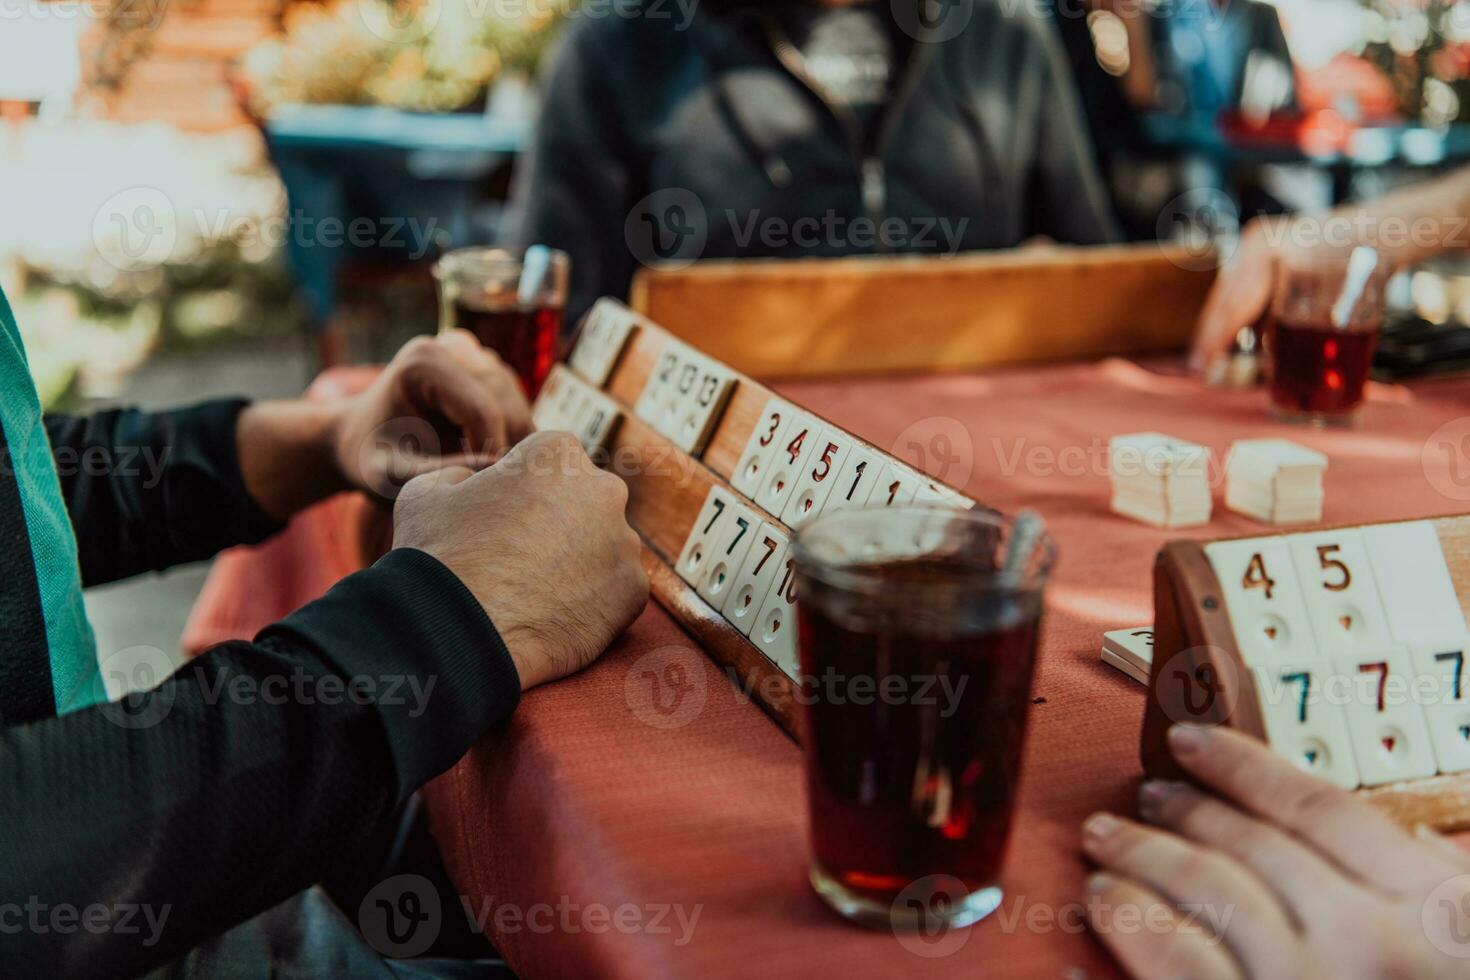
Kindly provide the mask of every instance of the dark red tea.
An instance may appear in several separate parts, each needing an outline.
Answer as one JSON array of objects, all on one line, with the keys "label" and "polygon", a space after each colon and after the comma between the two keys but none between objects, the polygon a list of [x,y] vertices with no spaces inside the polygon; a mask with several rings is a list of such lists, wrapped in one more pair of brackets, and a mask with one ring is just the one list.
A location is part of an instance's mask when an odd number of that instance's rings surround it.
[{"label": "dark red tea", "polygon": [[1349,413],[1361,403],[1379,334],[1377,329],[1342,330],[1333,328],[1324,322],[1314,323],[1276,320],[1272,324],[1269,336],[1272,356],[1271,395],[1276,408],[1287,413],[1309,415],[1341,415]]},{"label": "dark red tea", "polygon": [[[846,888],[884,904],[924,875],[950,875],[975,891],[995,885],[1011,825],[1038,633],[1040,599],[998,594],[993,602],[968,600],[962,622],[939,615],[944,633],[929,633],[922,622],[884,623],[866,619],[860,599],[803,595],[798,609],[801,664],[808,704],[805,733],[813,855],[822,872]],[[858,568],[858,573],[909,584],[955,579],[956,569],[939,558]]]},{"label": "dark red tea", "polygon": [[560,307],[522,305],[512,296],[460,295],[454,304],[456,326],[471,332],[486,346],[495,351],[520,377],[528,398],[535,399],[556,358],[556,350],[564,312]]}]

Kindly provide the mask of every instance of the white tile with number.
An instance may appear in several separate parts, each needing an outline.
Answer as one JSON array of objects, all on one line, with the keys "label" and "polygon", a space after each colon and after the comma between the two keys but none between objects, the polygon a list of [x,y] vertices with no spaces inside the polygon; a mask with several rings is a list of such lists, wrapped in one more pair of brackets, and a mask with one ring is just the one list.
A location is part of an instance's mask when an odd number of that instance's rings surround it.
[{"label": "white tile with number", "polygon": [[755,498],[761,489],[769,465],[782,443],[782,437],[797,411],[790,403],[778,398],[771,398],[767,402],[748,439],[744,450],[732,473],[731,484],[735,489],[749,498]]},{"label": "white tile with number", "polygon": [[1444,773],[1470,771],[1470,678],[1466,660],[1470,658],[1470,637],[1461,635],[1442,642],[1418,644],[1410,652],[1411,665],[1420,685],[1422,707],[1439,771]]},{"label": "white tile with number", "polygon": [[736,500],[731,506],[730,511],[723,519],[723,527],[714,539],[705,563],[706,571],[696,585],[698,593],[717,610],[722,610],[730,595],[745,558],[763,522],[756,510]]},{"label": "white tile with number", "polygon": [[681,450],[697,457],[701,455],[707,441],[722,415],[736,384],[736,376],[727,366],[697,353],[693,360],[695,382],[688,392],[682,393],[669,436]]},{"label": "white tile with number", "polygon": [[558,424],[563,407],[561,402],[568,394],[574,375],[559,364],[553,366],[542,386],[532,410],[532,422],[538,431],[551,431],[559,428]]},{"label": "white tile with number", "polygon": [[1267,538],[1215,542],[1205,545],[1204,550],[1218,578],[1232,627],[1247,666],[1255,666],[1290,659],[1320,659],[1290,552],[1283,538]]},{"label": "white tile with number", "polygon": [[659,396],[652,423],[657,430],[673,442],[676,436],[687,405],[692,403],[705,361],[702,355],[690,348],[684,347],[676,370],[670,382],[665,385]]},{"label": "white tile with number", "polygon": [[788,426],[768,467],[766,477],[754,501],[771,516],[779,518],[816,451],[818,439],[824,427],[819,420],[808,413],[798,411]]},{"label": "white tile with number", "polygon": [[923,480],[916,472],[896,461],[890,459],[885,461],[879,476],[874,485],[866,505],[872,507],[904,506],[912,502]]},{"label": "white tile with number", "polygon": [[861,443],[854,443],[843,464],[837,472],[833,486],[822,509],[823,514],[854,507],[865,507],[882,472],[884,460],[874,449]]},{"label": "white tile with number", "polygon": [[614,301],[604,298],[599,300],[588,314],[578,338],[577,343],[568,360],[569,365],[589,383],[599,388],[604,387],[637,328],[637,317],[631,311]]},{"label": "white tile with number", "polygon": [[794,488],[781,516],[784,523],[794,530],[819,516],[837,482],[835,477],[844,465],[855,443],[854,439],[838,429],[827,427],[816,433],[812,454],[805,467],[800,471]]},{"label": "white tile with number", "polygon": [[1309,620],[1320,654],[1327,656],[1388,649],[1393,644],[1373,571],[1360,532],[1350,528],[1290,535],[1286,538],[1295,566]]},{"label": "white tile with number", "polygon": [[790,677],[795,678],[799,671],[797,657],[796,632],[796,597],[794,561],[789,550],[772,578],[772,584],[763,601],[749,638]]},{"label": "white tile with number", "polygon": [[1466,622],[1433,524],[1429,520],[1370,526],[1361,529],[1393,639],[1399,644],[1412,645],[1467,632]]},{"label": "white tile with number", "polygon": [[1332,662],[1340,677],[1345,680],[1349,695],[1345,700],[1344,710],[1362,785],[1371,786],[1434,775],[1437,771],[1436,760],[1422,710],[1414,699],[1414,681],[1409,658],[1399,649],[1375,653],[1333,657]]},{"label": "white tile with number", "polygon": [[675,570],[683,580],[692,585],[697,586],[708,567],[712,547],[721,532],[733,509],[735,501],[732,495],[721,486],[714,486],[710,490],[702,507],[694,522],[676,563]]},{"label": "white tile with number", "polygon": [[666,337],[634,410],[635,415],[658,431],[663,432],[660,422],[660,411],[668,393],[677,383],[680,371],[691,352],[687,346],[671,337]]},{"label": "white tile with number", "polygon": [[759,527],[734,584],[721,609],[723,616],[745,635],[750,636],[765,599],[786,561],[789,539],[783,531],[770,522],[763,522]]},{"label": "white tile with number", "polygon": [[582,395],[582,404],[574,421],[574,427],[569,429],[577,437],[585,452],[592,455],[607,448],[616,429],[622,418],[622,410],[616,401],[601,391],[588,386]]},{"label": "white tile with number", "polygon": [[1255,684],[1269,742],[1275,752],[1305,771],[1348,789],[1356,789],[1360,783],[1352,739],[1342,707],[1323,695],[1334,671],[1330,663],[1320,660],[1305,660],[1254,668]]}]

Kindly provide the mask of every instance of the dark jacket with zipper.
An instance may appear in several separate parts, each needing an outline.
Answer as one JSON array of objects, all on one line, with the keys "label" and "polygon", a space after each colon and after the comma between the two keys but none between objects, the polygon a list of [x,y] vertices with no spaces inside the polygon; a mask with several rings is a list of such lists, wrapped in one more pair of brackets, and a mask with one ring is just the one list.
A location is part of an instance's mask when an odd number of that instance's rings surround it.
[{"label": "dark jacket with zipper", "polygon": [[[1023,3],[1010,13],[999,0],[952,0],[943,40],[920,40],[907,47],[895,69],[890,98],[872,127],[862,127],[808,78],[777,14],[741,8],[699,12],[682,28],[676,6],[660,1],[627,16],[583,16],[570,25],[550,69],[541,121],[517,182],[507,236],[513,245],[539,242],[570,251],[573,263],[569,324],[600,295],[625,296],[638,263],[702,258],[836,256],[890,251],[936,253],[1017,246],[1035,235],[1080,245],[1113,242],[1118,236],[1052,23]],[[895,235],[869,235],[888,218]]]},{"label": "dark jacket with zipper", "polygon": [[[152,690],[57,717],[50,699],[47,642],[37,603],[37,579],[4,427],[0,430],[0,608],[0,841],[0,977],[136,977],[321,882],[356,871],[367,843],[421,785],[453,764],[483,732],[514,710],[521,690],[514,663],[482,606],[453,572],[422,551],[397,550],[249,641],[228,642],[198,657]],[[45,425],[56,458],[89,463],[61,465],[61,490],[76,533],[83,581],[90,586],[207,557],[230,545],[258,542],[278,528],[250,499],[241,474],[234,432],[243,403],[231,400],[170,412],[108,411],[86,418],[48,417]],[[292,975],[292,963],[331,959],[359,964],[331,975],[391,976],[342,917],[281,926],[270,947],[256,933],[219,976]],[[137,464],[139,458],[163,461],[156,474]]]}]

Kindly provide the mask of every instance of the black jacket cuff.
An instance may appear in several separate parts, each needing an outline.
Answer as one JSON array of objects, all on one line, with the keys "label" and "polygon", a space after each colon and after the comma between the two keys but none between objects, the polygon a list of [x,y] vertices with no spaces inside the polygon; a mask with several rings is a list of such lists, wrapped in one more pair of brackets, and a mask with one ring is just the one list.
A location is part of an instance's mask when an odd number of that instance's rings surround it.
[{"label": "black jacket cuff", "polygon": [[451,767],[487,729],[511,715],[521,694],[519,675],[501,636],[479,602],[459,578],[434,557],[414,549],[396,549],[368,569],[344,579],[325,596],[262,631],[257,641],[283,635],[307,643],[346,676],[350,690],[373,704],[383,722],[398,775],[399,797],[405,798],[430,779]]}]

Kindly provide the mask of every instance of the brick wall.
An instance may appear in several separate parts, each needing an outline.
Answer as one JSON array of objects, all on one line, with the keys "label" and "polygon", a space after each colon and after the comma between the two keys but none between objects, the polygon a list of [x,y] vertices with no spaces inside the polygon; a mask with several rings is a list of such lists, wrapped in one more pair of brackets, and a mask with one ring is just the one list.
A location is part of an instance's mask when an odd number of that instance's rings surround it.
[{"label": "brick wall", "polygon": [[[84,97],[89,107],[105,117],[124,122],[162,121],[190,131],[215,132],[249,124],[248,118],[241,112],[229,81],[230,64],[261,39],[275,32],[279,11],[286,0],[152,0],[152,7],[139,0],[131,0],[134,9],[159,10],[156,26],[135,35],[142,55],[130,64],[116,89],[91,85]],[[84,41],[83,54],[84,71],[88,78],[95,78],[94,56],[100,44],[102,28],[95,28]]]}]

